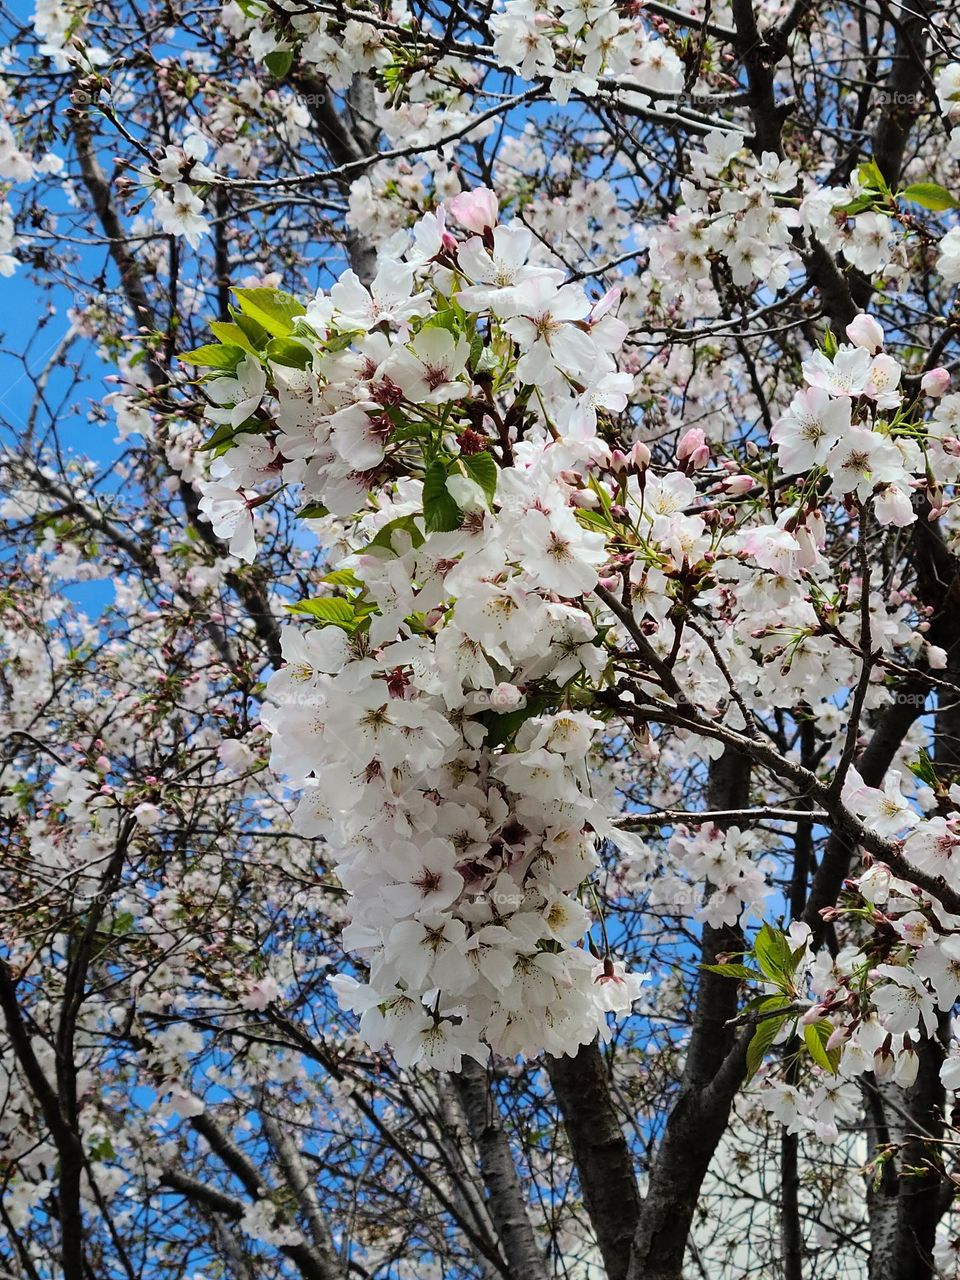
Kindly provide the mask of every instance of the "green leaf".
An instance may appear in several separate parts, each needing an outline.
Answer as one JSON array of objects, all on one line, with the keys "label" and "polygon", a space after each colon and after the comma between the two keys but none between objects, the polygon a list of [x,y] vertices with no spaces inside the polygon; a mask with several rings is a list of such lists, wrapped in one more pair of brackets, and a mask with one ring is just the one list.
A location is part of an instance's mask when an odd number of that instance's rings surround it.
[{"label": "green leaf", "polygon": [[960,203],[943,187],[938,184],[930,182],[922,182],[909,185],[905,189],[898,193],[898,198],[910,201],[930,210],[941,211],[960,207]]},{"label": "green leaf", "polygon": [[838,343],[835,335],[829,327],[824,332],[822,345],[824,353],[827,357],[832,359],[836,354],[838,350]]},{"label": "green leaf", "polygon": [[[755,1075],[768,1051],[772,1046],[781,1028],[791,1014],[785,1012],[781,1017],[772,1014],[759,1022],[748,1046],[746,1057],[746,1082]],[[783,1007],[782,997],[770,997],[761,1004],[760,1012],[766,1012]]]},{"label": "green leaf", "polygon": [[438,311],[425,320],[421,326],[421,330],[433,328],[444,328],[457,339],[462,332],[461,315],[451,306]]},{"label": "green leaf", "polygon": [[269,430],[270,423],[251,417],[235,428],[229,423],[221,424],[207,441],[199,447],[203,451],[214,451],[214,456],[218,457],[229,450],[237,436],[243,434],[262,434]]},{"label": "green leaf", "polygon": [[725,963],[721,964],[700,964],[700,969],[727,977],[735,978],[746,981],[762,981],[763,974],[745,965],[734,963]]},{"label": "green leaf", "polygon": [[299,616],[308,616],[327,625],[335,625],[352,632],[361,620],[355,605],[339,597],[325,597],[301,601],[295,604],[286,606],[289,612]]},{"label": "green leaf", "polygon": [[486,712],[476,718],[487,728],[485,747],[492,748],[501,745],[511,739],[523,724],[532,717],[540,714],[549,706],[551,699],[542,694],[529,697],[525,706],[503,714]]},{"label": "green leaf", "polygon": [[231,306],[230,312],[237,326],[246,337],[249,345],[249,349],[258,354],[262,352],[270,338],[268,331],[252,317],[244,314]]},{"label": "green leaf", "polygon": [[267,358],[282,366],[303,369],[310,367],[312,363],[312,353],[308,347],[301,343],[287,338],[273,338],[268,342],[265,352]]},{"label": "green leaf", "polygon": [[859,165],[858,176],[861,185],[879,191],[888,196],[892,194],[885,178],[875,160],[871,160]]},{"label": "green leaf", "polygon": [[784,1019],[772,1016],[758,1024],[748,1046],[746,1057],[746,1071],[745,1082],[749,1081],[755,1075],[776,1038]]},{"label": "green leaf", "polygon": [[242,348],[251,354],[258,354],[258,350],[253,344],[239,324],[235,323],[213,320],[209,322],[209,327],[213,333],[222,343],[237,346]]},{"label": "green leaf", "polygon": [[390,521],[379,529],[375,537],[363,550],[365,554],[375,550],[384,550],[396,555],[396,549],[393,542],[394,534],[402,531],[408,535],[414,548],[422,545],[424,537],[418,523],[418,517],[411,515],[405,515]]},{"label": "green leaf", "polygon": [[780,983],[790,980],[796,966],[789,943],[783,933],[764,922],[757,936],[754,946],[754,954],[758,964],[765,977]]},{"label": "green leaf", "polygon": [[468,456],[461,455],[459,460],[465,469],[470,479],[479,485],[491,506],[495,495],[497,485],[498,471],[495,461],[490,453],[485,451]]},{"label": "green leaf", "polygon": [[876,208],[878,201],[877,202],[876,192],[859,196],[847,203],[839,206],[835,206],[835,210],[851,216]]},{"label": "green leaf", "polygon": [[90,1147],[90,1154],[93,1159],[97,1161],[107,1161],[116,1159],[116,1153],[111,1140],[109,1136],[105,1136]]},{"label": "green leaf", "polygon": [[279,290],[266,288],[233,289],[243,315],[252,319],[274,337],[286,337],[292,332],[295,318],[305,313],[305,308],[296,298]]},{"label": "green leaf", "polygon": [[591,510],[587,508],[574,508],[574,514],[579,524],[587,528],[594,529],[608,535],[612,532],[612,520],[603,511]]},{"label": "green leaf", "polygon": [[933,762],[925,749],[920,747],[917,761],[908,764],[911,772],[928,786],[935,789],[938,785],[938,779]]},{"label": "green leaf", "polygon": [[471,339],[469,358],[468,362],[471,368],[475,370],[479,364],[483,356],[485,348],[483,338],[478,333]]},{"label": "green leaf", "polygon": [[265,66],[276,79],[283,80],[288,74],[293,63],[294,55],[293,50],[282,50],[278,49],[267,54],[264,59]]},{"label": "green leaf", "polygon": [[327,574],[322,577],[321,581],[336,586],[348,587],[355,589],[360,589],[363,585],[351,569],[340,569]]},{"label": "green leaf", "polygon": [[324,347],[327,352],[335,353],[344,350],[350,346],[356,337],[361,336],[359,331],[346,331],[329,336],[324,342]]},{"label": "green leaf", "polygon": [[818,1065],[832,1074],[837,1073],[841,1054],[839,1049],[826,1050],[826,1042],[834,1029],[830,1023],[824,1021],[805,1025],[803,1031],[804,1041],[811,1056]]},{"label": "green leaf", "polygon": [[428,532],[452,531],[460,527],[462,520],[462,512],[446,488],[447,470],[443,463],[435,461],[427,469],[423,484],[423,507],[425,526]]},{"label": "green leaf", "polygon": [[298,510],[297,514],[299,518],[323,518],[329,514],[328,510],[322,503],[308,503]]},{"label": "green leaf", "polygon": [[188,363],[198,366],[227,370],[234,370],[247,353],[241,346],[229,345],[208,344],[200,347],[191,352],[181,353],[178,358],[181,362]]}]

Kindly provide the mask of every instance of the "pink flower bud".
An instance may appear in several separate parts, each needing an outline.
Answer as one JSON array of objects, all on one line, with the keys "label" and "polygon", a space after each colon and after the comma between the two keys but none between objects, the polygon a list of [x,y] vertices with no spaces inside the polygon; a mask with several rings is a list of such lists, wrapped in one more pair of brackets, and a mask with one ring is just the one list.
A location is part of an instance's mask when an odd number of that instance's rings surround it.
[{"label": "pink flower bud", "polygon": [[676,449],[676,459],[678,463],[682,463],[693,458],[696,453],[705,447],[705,437],[702,430],[690,428],[681,438]]},{"label": "pink flower bud", "polygon": [[854,345],[865,349],[874,354],[882,348],[884,339],[883,329],[879,322],[871,316],[861,313],[854,318],[846,327],[846,334]]},{"label": "pink flower bud", "polygon": [[642,442],[636,442],[632,447],[629,454],[629,458],[632,465],[639,469],[644,469],[649,465],[651,458],[651,452],[648,446]]},{"label": "pink flower bud", "polygon": [[941,438],[941,444],[944,452],[952,456],[956,457],[960,456],[960,439],[954,436],[945,436]]},{"label": "pink flower bud", "polygon": [[928,371],[922,376],[920,385],[923,393],[934,398],[939,398],[950,388],[951,376],[948,370],[941,366]]},{"label": "pink flower bud", "polygon": [[938,646],[932,645],[928,645],[926,651],[927,663],[931,669],[945,669],[948,661],[948,656],[945,650]]},{"label": "pink flower bud", "polygon": [[756,482],[753,477],[745,474],[739,474],[727,478],[722,483],[722,487],[726,493],[733,495],[741,495],[749,492],[756,487]]},{"label": "pink flower bud", "polygon": [[696,471],[706,465],[710,458],[710,447],[706,444],[704,444],[697,449],[693,453],[690,460],[692,468]]},{"label": "pink flower bud", "polygon": [[583,489],[585,490],[576,490],[570,495],[569,502],[572,507],[583,509],[594,509],[600,505],[600,500],[597,494],[591,490]]},{"label": "pink flower bud", "polygon": [[462,226],[478,234],[496,225],[498,210],[498,199],[495,193],[487,188],[479,188],[473,191],[459,193],[446,202],[446,207]]},{"label": "pink flower bud", "polygon": [[518,706],[522,698],[521,691],[514,685],[505,682],[499,684],[492,689],[489,696],[491,708],[498,712],[509,712]]}]

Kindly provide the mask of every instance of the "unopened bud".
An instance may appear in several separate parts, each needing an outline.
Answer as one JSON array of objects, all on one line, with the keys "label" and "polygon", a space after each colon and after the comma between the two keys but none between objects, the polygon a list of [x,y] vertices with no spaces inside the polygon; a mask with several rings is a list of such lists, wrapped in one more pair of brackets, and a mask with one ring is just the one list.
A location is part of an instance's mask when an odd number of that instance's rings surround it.
[{"label": "unopened bud", "polygon": [[939,398],[950,388],[951,376],[947,369],[941,366],[928,371],[922,376],[920,386],[923,393],[933,398]]}]

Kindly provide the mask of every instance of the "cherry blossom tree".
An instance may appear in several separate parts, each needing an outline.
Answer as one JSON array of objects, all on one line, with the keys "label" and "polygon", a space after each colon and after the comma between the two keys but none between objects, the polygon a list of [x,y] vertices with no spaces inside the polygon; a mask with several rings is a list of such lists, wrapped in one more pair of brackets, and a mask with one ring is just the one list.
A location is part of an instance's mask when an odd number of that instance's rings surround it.
[{"label": "cherry blossom tree", "polygon": [[960,23],[934,2],[631,4],[499,0],[490,4],[230,0],[221,6],[41,0],[32,14],[2,9],[6,44],[0,139],[0,270],[40,298],[36,333],[10,322],[5,355],[18,396],[3,420],[2,813],[7,836],[0,909],[4,1273],[20,1277],[481,1277],[485,1280],[676,1280],[689,1276],[955,1277],[960,966],[959,391],[953,390],[960,335]]}]

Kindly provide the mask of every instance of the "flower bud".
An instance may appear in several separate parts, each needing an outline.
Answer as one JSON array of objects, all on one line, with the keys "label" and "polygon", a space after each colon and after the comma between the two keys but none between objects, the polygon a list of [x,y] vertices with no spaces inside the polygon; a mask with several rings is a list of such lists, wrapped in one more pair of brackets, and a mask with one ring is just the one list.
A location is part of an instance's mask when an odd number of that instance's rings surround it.
[{"label": "flower bud", "polygon": [[883,328],[875,318],[862,313],[856,316],[846,327],[846,333],[850,340],[855,346],[863,348],[874,354],[882,349],[884,338]]},{"label": "flower bud", "polygon": [[676,449],[676,459],[679,464],[692,459],[701,450],[706,447],[703,430],[691,428],[681,438]]},{"label": "flower bud", "polygon": [[756,487],[757,483],[753,477],[745,474],[738,474],[727,478],[722,483],[722,487],[725,492],[731,495],[741,495],[749,492]]},{"label": "flower bud", "polygon": [[593,490],[585,489],[580,489],[571,493],[569,500],[570,505],[576,508],[587,509],[594,509],[600,505],[600,500],[597,494]]},{"label": "flower bud", "polygon": [[928,666],[932,669],[946,669],[948,658],[947,652],[943,648],[933,645],[928,645],[926,649],[926,655]]},{"label": "flower bud", "polygon": [[473,191],[462,192],[446,202],[446,208],[462,226],[478,234],[496,225],[498,210],[498,199],[495,193],[487,188],[479,188]]},{"label": "flower bud", "polygon": [[920,384],[923,393],[933,398],[939,398],[949,389],[951,381],[950,372],[945,368],[941,366],[928,371],[922,376]]},{"label": "flower bud", "polygon": [[632,447],[629,456],[631,464],[638,469],[644,469],[649,465],[651,458],[651,451],[645,443],[637,441]]},{"label": "flower bud", "polygon": [[499,713],[507,712],[516,708],[522,700],[521,690],[511,683],[504,682],[494,686],[489,695],[491,708]]}]

